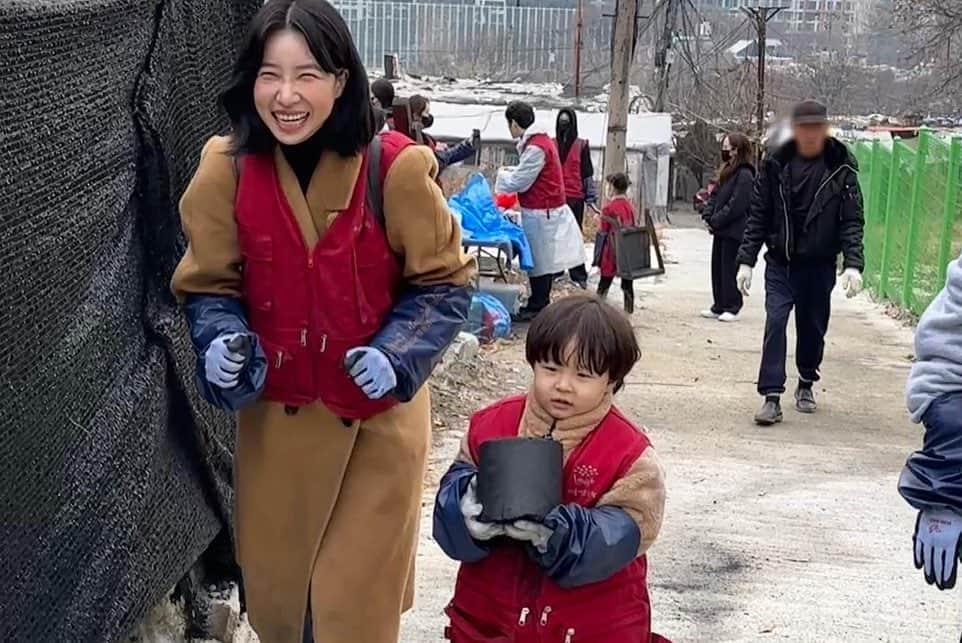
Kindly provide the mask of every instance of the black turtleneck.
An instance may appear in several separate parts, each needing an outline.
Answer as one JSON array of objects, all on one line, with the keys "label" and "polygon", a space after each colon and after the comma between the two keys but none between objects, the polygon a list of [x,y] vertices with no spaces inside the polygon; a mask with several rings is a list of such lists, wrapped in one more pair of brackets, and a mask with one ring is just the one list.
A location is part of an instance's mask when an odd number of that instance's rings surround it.
[{"label": "black turtleneck", "polygon": [[300,188],[306,193],[309,183],[320,158],[323,148],[318,136],[316,135],[302,143],[293,146],[281,145],[282,152],[296,175]]}]

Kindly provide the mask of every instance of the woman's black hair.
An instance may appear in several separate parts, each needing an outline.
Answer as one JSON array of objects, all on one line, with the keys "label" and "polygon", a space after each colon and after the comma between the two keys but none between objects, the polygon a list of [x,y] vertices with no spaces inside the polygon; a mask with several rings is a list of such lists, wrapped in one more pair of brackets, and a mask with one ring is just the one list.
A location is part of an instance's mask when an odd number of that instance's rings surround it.
[{"label": "woman's black hair", "polygon": [[630,181],[625,173],[618,172],[620,173],[614,173],[608,176],[606,180],[614,189],[619,194],[625,194],[627,191],[630,184]]},{"label": "woman's black hair", "polygon": [[273,34],[288,29],[298,32],[304,37],[313,56],[325,72],[345,75],[345,84],[342,94],[335,102],[331,114],[313,138],[321,148],[333,150],[342,156],[352,156],[365,147],[376,133],[374,116],[367,75],[346,23],[334,7],[325,0],[269,0],[259,11],[250,25],[246,41],[235,64],[231,81],[220,97],[220,104],[227,114],[232,126],[232,151],[237,154],[269,152],[276,144],[276,140],[256,111],[253,95],[254,84],[261,65],[266,41]]},{"label": "woman's black hair", "polygon": [[[556,122],[556,139],[558,143],[559,152],[559,156],[562,162],[566,161],[568,153],[579,134],[578,129],[577,115],[574,109],[568,108],[563,108],[559,112]],[[569,122],[567,126],[562,126],[560,119],[563,114],[568,116]]]},{"label": "woman's black hair", "polygon": [[535,121],[535,114],[534,110],[530,104],[520,101],[514,101],[508,105],[505,114],[507,120],[509,125],[513,120],[520,128],[527,129],[533,125]]}]

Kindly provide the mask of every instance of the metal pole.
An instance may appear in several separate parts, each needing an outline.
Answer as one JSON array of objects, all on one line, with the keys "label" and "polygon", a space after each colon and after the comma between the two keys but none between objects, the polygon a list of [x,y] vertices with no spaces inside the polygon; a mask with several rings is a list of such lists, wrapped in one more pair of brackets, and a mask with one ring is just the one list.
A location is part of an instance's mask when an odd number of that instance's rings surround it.
[{"label": "metal pole", "polygon": [[918,240],[923,178],[926,172],[926,161],[932,132],[923,129],[919,134],[918,146],[916,152],[909,215],[909,224],[904,267],[902,297],[902,305],[912,310],[914,301],[914,278],[918,252]]},{"label": "metal pole", "polygon": [[904,144],[897,140],[893,143],[888,191],[884,221],[884,233],[882,251],[879,293],[881,297],[888,297],[889,270],[890,266],[890,252],[893,244],[894,220],[893,210],[895,209],[896,196],[898,191],[898,179],[900,167],[900,151]]},{"label": "metal pole", "polygon": [[575,49],[575,65],[574,94],[576,99],[581,97],[581,68],[583,40],[583,13],[584,9],[583,0],[578,0]]},{"label": "metal pole", "polygon": [[767,20],[765,14],[767,10],[759,8],[757,29],[758,37],[756,42],[758,50],[757,54],[758,60],[757,70],[758,78],[758,85],[756,111],[756,116],[758,131],[758,140],[762,142],[765,132],[765,71],[767,40]]},{"label": "metal pole", "polygon": [[939,277],[938,286],[944,286],[946,280],[947,270],[952,244],[952,233],[956,215],[956,211],[959,188],[959,179],[960,161],[962,161],[962,138],[952,137],[950,145],[949,158],[946,179],[946,186],[944,202],[943,223],[940,241],[940,246],[938,263]]}]

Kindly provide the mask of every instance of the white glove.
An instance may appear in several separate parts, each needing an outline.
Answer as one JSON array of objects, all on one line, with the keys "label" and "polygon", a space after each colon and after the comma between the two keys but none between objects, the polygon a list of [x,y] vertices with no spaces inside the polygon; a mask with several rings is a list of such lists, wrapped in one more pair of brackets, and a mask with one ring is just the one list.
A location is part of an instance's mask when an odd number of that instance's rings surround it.
[{"label": "white glove", "polygon": [[913,537],[915,567],[923,570],[927,584],[935,584],[940,590],[949,589],[955,586],[962,534],[962,515],[950,509],[928,509],[920,512],[917,520],[915,533]]},{"label": "white glove", "polygon": [[483,522],[478,520],[483,508],[477,498],[477,479],[474,475],[470,481],[467,489],[460,502],[460,509],[469,533],[473,539],[480,541],[486,541],[505,534],[505,528],[502,524]]},{"label": "white glove", "polygon": [[547,544],[554,531],[543,524],[532,521],[524,520],[518,520],[505,526],[506,535],[516,540],[530,542],[541,554],[546,553],[547,549]]},{"label": "white glove", "polygon": [[222,389],[229,390],[235,388],[239,383],[241,373],[245,367],[248,356],[242,352],[235,352],[228,347],[228,343],[244,335],[244,333],[228,333],[220,336],[210,343],[204,355],[205,376],[208,382]]},{"label": "white glove", "polygon": [[851,298],[858,294],[861,291],[863,282],[861,272],[855,268],[846,268],[842,274],[841,281],[841,286],[845,291],[847,298]]},{"label": "white glove", "polygon": [[351,376],[369,399],[377,400],[382,398],[397,387],[397,376],[388,358],[380,351],[372,347],[356,347],[346,352],[345,363]]},{"label": "white glove", "polygon": [[738,288],[742,295],[749,296],[752,280],[752,267],[745,265],[740,265],[736,277],[736,283]]}]

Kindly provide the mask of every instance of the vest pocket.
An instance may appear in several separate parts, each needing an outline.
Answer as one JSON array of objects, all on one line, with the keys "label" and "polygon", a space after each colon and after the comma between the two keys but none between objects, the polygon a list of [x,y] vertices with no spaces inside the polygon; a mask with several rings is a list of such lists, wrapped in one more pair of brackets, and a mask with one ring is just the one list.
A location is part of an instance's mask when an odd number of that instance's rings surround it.
[{"label": "vest pocket", "polygon": [[450,640],[454,643],[483,643],[505,642],[511,641],[510,635],[511,629],[503,630],[495,625],[481,622],[469,616],[452,604],[445,608],[445,613],[450,619]]},{"label": "vest pocket", "polygon": [[255,311],[268,312],[273,308],[273,244],[270,236],[241,231],[239,235],[240,243],[240,249],[243,260],[242,269],[242,277],[244,298],[249,308]]},{"label": "vest pocket", "polygon": [[307,404],[314,401],[314,387],[313,366],[309,350],[301,341],[303,334],[299,329],[273,330],[270,337],[260,335],[260,339],[268,362],[268,369],[265,393],[272,399],[277,399],[293,404]]}]

